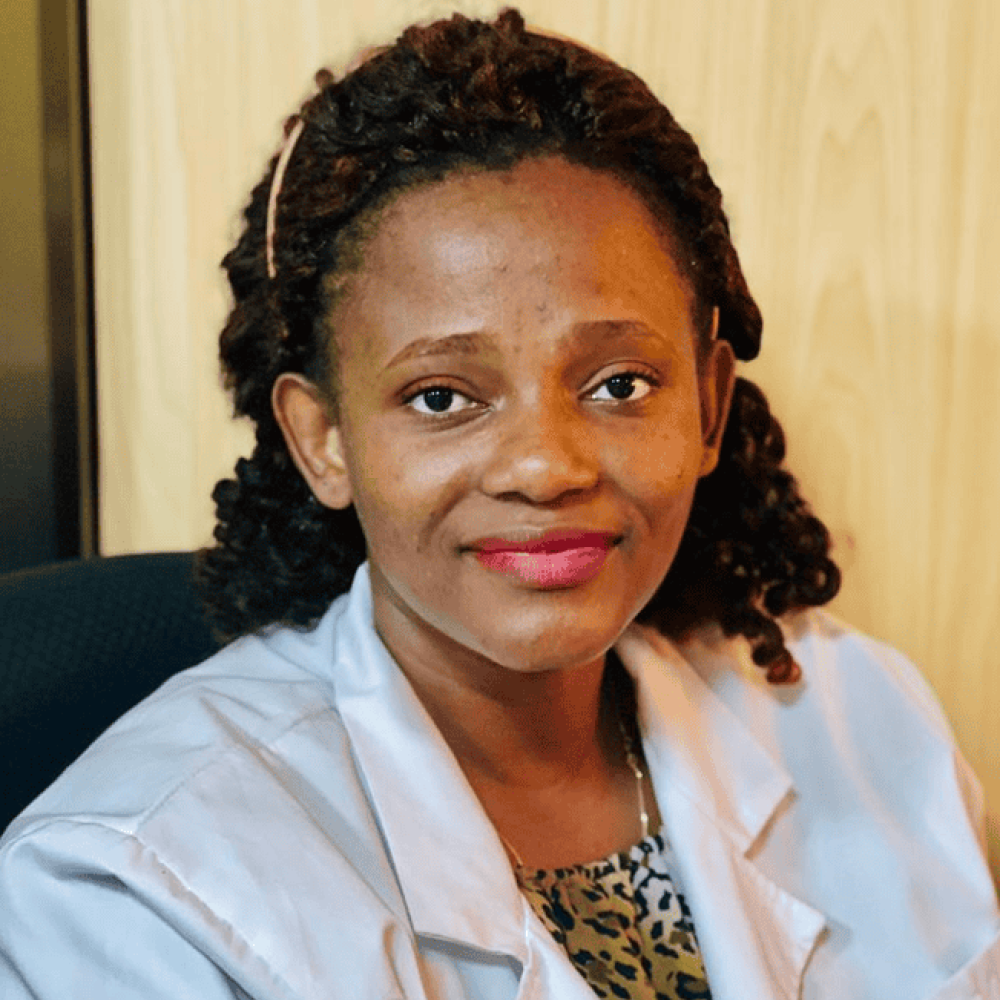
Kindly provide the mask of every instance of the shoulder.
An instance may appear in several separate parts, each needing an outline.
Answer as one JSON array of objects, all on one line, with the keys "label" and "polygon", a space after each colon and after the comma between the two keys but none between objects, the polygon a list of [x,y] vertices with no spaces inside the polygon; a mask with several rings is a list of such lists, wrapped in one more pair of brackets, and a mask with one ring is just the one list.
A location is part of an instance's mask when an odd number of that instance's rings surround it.
[{"label": "shoulder", "polygon": [[852,935],[872,970],[882,967],[864,943],[879,940],[886,926],[893,926],[900,940],[938,940],[959,959],[970,958],[997,937],[997,901],[985,858],[982,792],[977,779],[959,751],[940,705],[918,668],[901,652],[844,624],[824,611],[810,611],[783,623],[788,647],[803,668],[802,681],[786,688],[770,686],[750,659],[745,642],[708,633],[679,648],[685,659],[741,725],[791,779],[791,795],[757,848],[760,863],[824,912],[832,923],[834,939],[853,955]]},{"label": "shoulder", "polygon": [[935,693],[918,667],[904,654],[888,644],[861,632],[821,609],[814,609],[792,617],[783,624],[787,644],[803,669],[805,690],[826,701],[837,696],[853,698],[852,706],[868,715],[874,710],[894,707],[912,720],[914,724],[948,743],[952,742],[951,730]]},{"label": "shoulder", "polygon": [[874,718],[898,723],[935,741],[952,744],[951,730],[934,692],[916,665],[900,651],[850,626],[824,610],[813,609],[782,620],[781,624],[787,646],[802,668],[802,682],[788,687],[768,684],[763,671],[752,662],[748,645],[742,637],[725,638],[717,628],[704,629],[679,647],[683,656],[705,683],[738,714],[752,719],[755,715],[776,713],[783,716],[833,719],[849,717],[861,728]]},{"label": "shoulder", "polygon": [[912,661],[898,650],[851,627],[826,612],[814,609],[783,622],[787,645],[802,667],[803,678],[796,686],[778,687],[766,683],[762,670],[753,664],[743,638],[727,639],[717,631],[705,631],[680,647],[681,654],[716,696],[791,775],[803,803],[842,796],[842,803],[878,802],[903,824],[911,821],[925,824],[928,808],[952,810],[951,815],[968,815],[977,828],[982,822],[982,795],[979,783],[956,747],[950,727],[932,688]]},{"label": "shoulder", "polygon": [[[239,969],[250,978],[277,975],[287,983],[301,979],[316,962],[313,950],[327,947],[308,932],[355,942],[356,960],[374,976],[385,963],[365,942],[382,940],[388,927],[406,927],[405,910],[336,702],[335,688],[327,674],[333,663],[334,624],[326,619],[314,633],[242,639],[199,666],[178,675],[123,717],[10,826],[0,844],[0,912],[17,913],[16,922],[0,921],[0,947],[33,962],[30,941],[40,934],[93,939],[95,956],[111,941],[132,941],[136,954],[197,964],[204,955],[212,968]],[[346,955],[339,947],[329,951],[329,962]]]},{"label": "shoulder", "polygon": [[297,662],[276,654],[265,639],[246,636],[201,664],[175,676],[118,720],[11,825],[11,832],[55,816],[114,816],[117,827],[133,833],[185,786],[205,779],[206,772],[238,766],[250,771],[258,769],[261,752],[274,751],[321,716],[329,741],[338,730],[338,715],[322,676],[311,670],[309,662]]},{"label": "shoulder", "polygon": [[101,826],[157,849],[160,836],[168,853],[178,843],[177,829],[184,830],[184,839],[204,844],[212,830],[250,826],[263,830],[269,810],[301,820],[334,815],[356,827],[370,819],[370,807],[337,702],[336,670],[344,666],[344,656],[365,656],[358,643],[343,642],[347,597],[336,600],[315,629],[304,631],[280,628],[261,635],[241,638],[201,664],[175,676],[113,724],[104,734],[8,827],[0,846],[56,823]]},{"label": "shoulder", "polygon": [[76,844],[81,853],[115,866],[140,850],[156,857],[163,867],[183,872],[186,866],[212,863],[237,863],[267,882],[271,863],[263,856],[283,845],[318,838],[330,851],[341,847],[331,830],[372,828],[371,844],[378,844],[369,804],[339,711],[332,677],[338,608],[336,604],[316,629],[306,634],[286,630],[240,639],[200,665],[180,673],[123,716],[9,826],[0,844],[0,855],[20,844],[58,841],[66,851]]}]

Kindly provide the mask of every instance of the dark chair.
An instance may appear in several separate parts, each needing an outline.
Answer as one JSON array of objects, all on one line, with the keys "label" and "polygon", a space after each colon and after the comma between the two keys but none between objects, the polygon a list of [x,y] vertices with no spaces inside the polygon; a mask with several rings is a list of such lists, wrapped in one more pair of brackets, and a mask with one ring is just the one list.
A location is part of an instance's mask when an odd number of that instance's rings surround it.
[{"label": "dark chair", "polygon": [[191,583],[193,553],[134,555],[65,562],[0,576],[0,830],[63,771],[105,728],[174,673],[207,658],[218,648],[202,618]]}]

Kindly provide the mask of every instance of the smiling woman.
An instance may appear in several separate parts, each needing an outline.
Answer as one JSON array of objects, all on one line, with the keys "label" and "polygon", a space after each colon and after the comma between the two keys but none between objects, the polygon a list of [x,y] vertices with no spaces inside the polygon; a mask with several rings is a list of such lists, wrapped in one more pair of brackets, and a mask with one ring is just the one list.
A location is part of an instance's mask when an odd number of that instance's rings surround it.
[{"label": "smiling woman", "polygon": [[337,354],[336,418],[329,416],[332,388],[320,392],[302,375],[285,373],[275,382],[275,409],[296,464],[319,502],[336,509],[352,504],[364,529],[378,632],[409,677],[447,665],[458,677],[473,672],[463,659],[522,672],[588,665],[599,679],[607,651],[660,587],[680,544],[698,480],[715,468],[733,382],[731,345],[714,338],[699,367],[689,289],[644,202],[612,176],[550,156],[526,159],[505,172],[462,173],[396,197],[363,247],[365,264],[343,284],[327,321]]},{"label": "smiling woman", "polygon": [[734,371],[758,351],[761,319],[745,285],[720,198],[692,139],[634,75],[574,43],[529,32],[514,11],[489,24],[460,18],[412,29],[339,80],[321,73],[319,91],[289,123],[287,143],[251,197],[240,241],[225,260],[235,301],[220,348],[237,411],[256,422],[257,448],[217,490],[216,547],[201,553],[200,580],[210,614],[229,647],[131,711],[7,831],[0,858],[0,986],[12,997],[337,997],[777,1000],[781,997],[962,1000],[991,994],[1000,978],[1000,913],[983,857],[977,788],[918,672],[899,655],[816,611],[840,585],[826,534],[783,465],[784,438],[759,389]]}]

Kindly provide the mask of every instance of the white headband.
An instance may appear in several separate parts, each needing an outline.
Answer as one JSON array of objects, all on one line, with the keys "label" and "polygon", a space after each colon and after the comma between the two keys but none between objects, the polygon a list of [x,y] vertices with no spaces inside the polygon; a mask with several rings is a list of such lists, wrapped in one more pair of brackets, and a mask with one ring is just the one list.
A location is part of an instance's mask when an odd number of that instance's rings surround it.
[{"label": "white headband", "polygon": [[272,180],[268,200],[265,233],[265,249],[268,279],[275,280],[277,272],[274,261],[274,241],[276,225],[277,202],[288,163],[295,146],[305,126],[304,120],[299,118],[287,136],[279,157]]}]

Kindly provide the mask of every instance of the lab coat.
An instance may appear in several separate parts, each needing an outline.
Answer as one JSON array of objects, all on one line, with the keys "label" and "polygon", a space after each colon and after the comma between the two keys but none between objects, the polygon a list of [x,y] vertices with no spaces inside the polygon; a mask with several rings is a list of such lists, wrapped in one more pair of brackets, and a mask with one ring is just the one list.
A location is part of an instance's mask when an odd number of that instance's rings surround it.
[{"label": "lab coat", "polygon": [[[116,724],[7,830],[0,849],[0,995],[6,1000],[180,1000],[321,1000],[594,1000],[594,995],[520,895],[502,845],[448,747],[373,630],[369,577],[363,566],[352,588],[310,633],[284,629],[240,640],[197,668],[179,675]],[[716,1000],[1000,1000],[1000,917],[980,838],[980,795],[926,686],[905,658],[813,611],[788,625],[788,640],[806,675],[795,691],[768,687],[741,642],[709,632],[680,648],[640,625],[629,627],[616,649],[636,682],[642,742]]]}]

